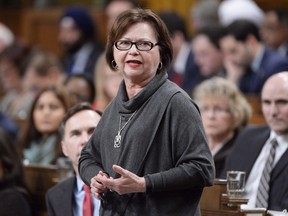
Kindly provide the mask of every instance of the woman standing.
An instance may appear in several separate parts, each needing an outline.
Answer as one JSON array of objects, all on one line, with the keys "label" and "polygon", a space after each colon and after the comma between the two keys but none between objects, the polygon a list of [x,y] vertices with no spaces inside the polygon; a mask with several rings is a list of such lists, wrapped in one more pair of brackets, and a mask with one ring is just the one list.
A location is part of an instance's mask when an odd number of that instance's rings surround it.
[{"label": "woman standing", "polygon": [[121,83],[116,97],[105,110],[99,124],[89,142],[82,151],[79,163],[80,174],[85,183],[91,186],[91,190],[97,197],[102,199],[100,215],[176,215],[199,215],[198,204],[204,187],[212,185],[214,177],[214,169],[213,160],[205,136],[198,109],[188,95],[176,85],[167,80],[166,70],[172,59],[172,49],[169,34],[164,24],[158,16],[149,10],[134,9],[122,13],[113,24],[108,39],[106,58],[112,70],[118,71],[123,74],[124,79]]}]

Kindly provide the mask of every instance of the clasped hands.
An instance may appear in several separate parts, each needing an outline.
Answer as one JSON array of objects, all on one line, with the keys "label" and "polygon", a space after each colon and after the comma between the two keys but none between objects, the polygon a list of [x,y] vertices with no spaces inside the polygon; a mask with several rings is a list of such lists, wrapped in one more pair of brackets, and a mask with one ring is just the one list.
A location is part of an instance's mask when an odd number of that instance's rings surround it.
[{"label": "clasped hands", "polygon": [[105,173],[101,171],[95,176],[91,179],[91,183],[90,185],[92,194],[98,199],[101,199],[101,194],[106,192],[108,190],[113,191],[119,194],[120,195],[131,193],[144,192],[146,191],[146,186],[144,177],[140,177],[133,173],[117,165],[113,165],[113,169],[116,173],[120,174],[120,178],[113,179],[115,178],[110,177]]}]

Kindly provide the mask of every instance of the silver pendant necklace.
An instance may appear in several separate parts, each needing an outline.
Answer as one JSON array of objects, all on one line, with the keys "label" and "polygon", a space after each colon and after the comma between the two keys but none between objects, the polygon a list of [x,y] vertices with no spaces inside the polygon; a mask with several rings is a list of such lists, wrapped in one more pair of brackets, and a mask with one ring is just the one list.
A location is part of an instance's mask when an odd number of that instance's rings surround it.
[{"label": "silver pendant necklace", "polygon": [[121,132],[130,121],[136,113],[137,111],[136,109],[134,112],[127,121],[121,128],[121,126],[122,120],[120,115],[119,125],[119,129],[117,134],[114,139],[114,148],[119,148],[121,145]]}]

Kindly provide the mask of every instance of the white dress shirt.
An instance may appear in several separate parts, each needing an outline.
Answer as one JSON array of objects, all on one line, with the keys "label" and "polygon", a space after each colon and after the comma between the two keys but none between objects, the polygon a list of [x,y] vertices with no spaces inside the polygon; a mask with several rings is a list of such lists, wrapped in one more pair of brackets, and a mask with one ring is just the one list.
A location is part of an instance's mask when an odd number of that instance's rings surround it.
[{"label": "white dress shirt", "polygon": [[174,70],[181,75],[184,75],[188,57],[191,50],[189,43],[184,43],[181,47],[179,52],[178,54],[175,58],[173,65]]},{"label": "white dress shirt", "polygon": [[[75,187],[74,191],[75,203],[73,206],[73,216],[81,216],[83,215],[83,211],[82,208],[85,195],[85,190],[84,192],[83,187],[84,183],[79,176],[77,176],[76,179],[77,183],[77,187]],[[93,216],[99,216],[100,203],[101,202],[92,195],[94,209],[93,212]]]},{"label": "white dress shirt", "polygon": [[245,198],[248,198],[249,200],[247,207],[253,208],[255,207],[256,199],[258,188],[264,167],[267,159],[268,159],[270,151],[271,145],[271,140],[275,138],[277,139],[278,145],[276,149],[276,152],[273,167],[275,167],[275,166],[288,147],[288,135],[283,136],[279,136],[273,131],[272,130],[269,138],[266,142],[261,151],[257,159],[254,164],[246,183],[245,192]]}]

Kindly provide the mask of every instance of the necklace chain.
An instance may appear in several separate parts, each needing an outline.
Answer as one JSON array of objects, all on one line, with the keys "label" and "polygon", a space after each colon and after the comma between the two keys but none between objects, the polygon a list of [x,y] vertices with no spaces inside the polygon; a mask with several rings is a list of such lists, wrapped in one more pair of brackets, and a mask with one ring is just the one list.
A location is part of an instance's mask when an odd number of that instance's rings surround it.
[{"label": "necklace chain", "polygon": [[121,126],[122,120],[120,115],[119,125],[119,129],[117,135],[115,136],[114,143],[114,148],[119,148],[121,145],[121,133],[122,131],[130,121],[136,113],[138,111],[136,110],[135,109],[134,113],[133,113],[122,127]]}]

